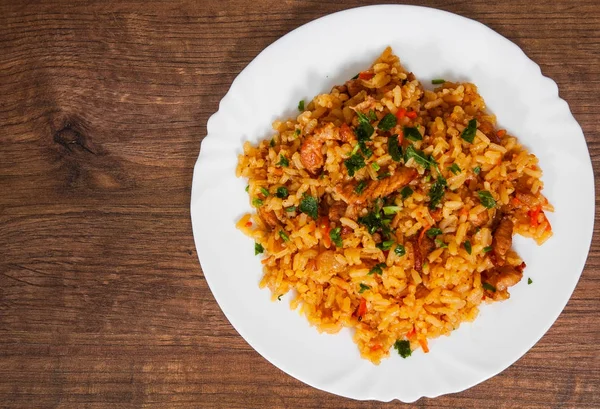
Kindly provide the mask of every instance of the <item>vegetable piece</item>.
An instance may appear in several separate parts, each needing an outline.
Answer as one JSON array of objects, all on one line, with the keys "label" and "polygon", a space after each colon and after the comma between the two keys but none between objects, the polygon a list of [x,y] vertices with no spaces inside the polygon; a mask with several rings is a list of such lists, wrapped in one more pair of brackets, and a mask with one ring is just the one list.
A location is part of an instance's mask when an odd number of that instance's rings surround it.
[{"label": "vegetable piece", "polygon": [[423,139],[421,134],[417,128],[413,127],[406,127],[406,125],[403,129],[405,139],[406,138],[412,141],[419,141]]},{"label": "vegetable piece", "polygon": [[480,166],[476,166],[478,167],[473,168],[473,172],[477,175],[479,175],[480,171],[481,171],[481,167]]},{"label": "vegetable piece", "polygon": [[406,114],[407,117],[411,119],[415,119],[418,115],[416,111],[408,111]]},{"label": "vegetable piece", "polygon": [[466,141],[470,143],[473,143],[474,139],[477,129],[477,121],[476,119],[472,119],[468,122],[468,126],[462,131],[461,138]]},{"label": "vegetable piece", "polygon": [[263,205],[263,201],[261,199],[255,198],[252,201],[252,205],[256,207],[259,207]]},{"label": "vegetable piece", "polygon": [[471,255],[472,253],[472,246],[470,242],[468,240],[464,242],[464,247],[468,254]]},{"label": "vegetable piece", "polygon": [[347,169],[349,176],[354,176],[355,172],[361,169],[366,166],[364,161],[364,157],[359,153],[356,153],[349,158],[345,160],[344,159],[344,164]]},{"label": "vegetable piece", "polygon": [[433,84],[442,84],[446,82],[444,79],[434,79],[430,82]]},{"label": "vegetable piece", "polygon": [[434,227],[432,227],[426,231],[426,235],[430,238],[434,238],[438,235],[442,234],[443,233],[441,229]]},{"label": "vegetable piece", "polygon": [[249,185],[247,185],[245,189],[246,192],[250,191],[249,190]]},{"label": "vegetable piece", "polygon": [[274,147],[275,145],[275,140],[273,139],[271,139],[269,145],[271,146],[269,147]]},{"label": "vegetable piece", "polygon": [[394,243],[396,243],[392,240],[388,240],[390,241],[384,241],[378,244],[377,247],[384,251],[390,250]]},{"label": "vegetable piece", "polygon": [[374,234],[378,229],[382,227],[381,217],[378,211],[371,211],[365,216],[357,218],[358,223],[362,224],[367,227],[367,229],[370,234]]},{"label": "vegetable piece", "polygon": [[439,176],[432,186],[429,192],[430,201],[429,208],[434,209],[440,203],[444,196],[445,191],[444,188],[447,184],[446,180],[443,177]]},{"label": "vegetable piece", "polygon": [[279,156],[279,161],[277,164],[278,166],[287,167],[289,166],[289,161],[286,157],[281,154]]},{"label": "vegetable piece", "polygon": [[403,200],[409,197],[413,194],[413,191],[409,186],[405,186],[400,192]]},{"label": "vegetable piece", "polygon": [[385,215],[393,215],[399,212],[400,211],[400,207],[398,206],[385,206],[382,208]]},{"label": "vegetable piece", "polygon": [[329,232],[329,236],[331,240],[336,246],[337,247],[342,247],[343,245],[343,241],[341,237],[341,227],[336,227],[338,228],[331,229]]},{"label": "vegetable piece", "polygon": [[483,281],[482,286],[483,288],[488,291],[492,292],[496,292],[496,288],[492,285],[490,283],[484,282]]},{"label": "vegetable piece", "polygon": [[307,215],[316,220],[318,216],[318,202],[316,198],[312,196],[304,196],[300,203],[299,210],[303,213],[307,214]]},{"label": "vegetable piece", "polygon": [[355,80],[359,78],[359,74],[356,74],[355,76],[350,79]]},{"label": "vegetable piece", "polygon": [[363,192],[367,185],[368,184],[367,181],[363,180],[358,183],[354,190],[355,193],[360,194]]},{"label": "vegetable piece", "polygon": [[270,193],[266,188],[262,187],[260,187],[260,190],[262,194],[266,197],[267,197],[271,194]]},{"label": "vegetable piece", "polygon": [[281,198],[283,199],[288,197],[289,195],[288,189],[284,186],[280,186],[282,187],[278,187],[276,193],[276,197]]},{"label": "vegetable piece", "polygon": [[493,249],[492,246],[488,246],[483,248],[483,252],[485,253],[489,252]]},{"label": "vegetable piece", "polygon": [[490,192],[488,191],[482,190],[484,191],[479,191],[477,192],[482,205],[487,208],[490,209],[495,207],[496,206],[496,202]]},{"label": "vegetable piece", "polygon": [[404,108],[399,108],[396,113],[396,116],[398,120],[400,120],[406,116],[406,109]]},{"label": "vegetable piece", "polygon": [[406,250],[404,246],[400,244],[397,244],[396,248],[394,249],[394,253],[399,256],[403,256],[406,254]]},{"label": "vegetable piece", "polygon": [[255,255],[262,254],[264,252],[264,248],[260,243],[256,242],[255,243],[255,248],[254,246],[255,251]]},{"label": "vegetable piece", "polygon": [[438,248],[446,248],[449,246],[446,243],[439,239],[435,239],[435,243],[440,247]]},{"label": "vegetable piece", "polygon": [[298,136],[301,134],[301,130],[300,129],[296,129],[295,131],[295,135]]},{"label": "vegetable piece", "polygon": [[376,274],[381,275],[383,274],[383,268],[387,267],[385,263],[378,263],[369,271],[368,275]]},{"label": "vegetable piece", "polygon": [[362,283],[360,283],[360,288],[358,292],[360,293],[358,294],[361,294],[365,291],[371,289],[371,287]]},{"label": "vegetable piece", "polygon": [[303,111],[305,110],[305,102],[304,100],[300,100],[298,104],[298,110],[302,112]]},{"label": "vegetable piece", "polygon": [[359,78],[363,80],[369,80],[374,77],[374,73],[370,72],[363,72],[359,73]]},{"label": "vegetable piece", "polygon": [[361,298],[359,306],[357,310],[357,316],[359,321],[361,321],[364,315],[366,314],[367,310],[366,300],[363,298]]},{"label": "vegetable piece", "polygon": [[279,230],[279,236],[285,241],[283,242],[288,242],[290,239],[288,235],[283,230]]},{"label": "vegetable piece", "polygon": [[294,206],[292,206],[284,209],[286,210],[284,211],[288,212],[292,212],[296,211],[296,207]]},{"label": "vegetable piece", "polygon": [[381,180],[386,178],[390,176],[391,174],[388,172],[386,172],[380,175],[378,175],[377,180]]},{"label": "vegetable piece", "polygon": [[532,284],[533,282],[534,281],[530,278],[528,278],[528,285]]},{"label": "vegetable piece", "polygon": [[382,130],[383,131],[388,131],[392,128],[397,125],[397,120],[396,116],[390,113],[388,113],[380,120],[378,126],[377,124],[378,129]]},{"label": "vegetable piece", "polygon": [[422,151],[415,149],[413,145],[409,145],[406,149],[405,156],[405,161],[407,161],[412,157],[416,163],[420,165],[426,169],[432,166],[437,166],[437,162],[429,155],[425,155]]},{"label": "vegetable piece", "polygon": [[368,118],[372,121],[376,121],[377,120],[377,116],[374,110],[369,110],[368,115],[367,113]]},{"label": "vegetable piece", "polygon": [[378,171],[380,170],[380,167],[378,163],[374,162],[370,164],[372,165],[371,166],[373,170]]},{"label": "vegetable piece", "polygon": [[461,171],[460,167],[455,163],[449,167],[448,168],[449,170],[455,174],[459,174]]},{"label": "vegetable piece", "polygon": [[388,151],[390,155],[394,161],[398,162],[401,160],[402,156],[402,149],[399,143],[398,136],[397,134],[390,136],[388,139]]},{"label": "vegetable piece", "polygon": [[410,342],[407,340],[398,340],[394,343],[393,348],[397,350],[398,354],[403,358],[405,359],[410,356],[411,356],[412,352],[411,348],[410,347]]}]

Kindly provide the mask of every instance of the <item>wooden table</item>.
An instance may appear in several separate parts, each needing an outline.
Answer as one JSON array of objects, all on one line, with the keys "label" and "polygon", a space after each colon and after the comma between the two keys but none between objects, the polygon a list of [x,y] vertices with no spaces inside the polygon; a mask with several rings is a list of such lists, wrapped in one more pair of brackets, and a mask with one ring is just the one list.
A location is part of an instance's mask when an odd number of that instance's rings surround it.
[{"label": "wooden table", "polygon": [[[0,6],[0,408],[362,408],[387,407],[448,408],[600,408],[600,307],[599,298],[600,246],[595,240],[583,275],[565,311],[543,339],[517,363],[499,375],[467,391],[436,399],[422,399],[413,405],[356,402],[313,389],[288,376],[259,356],[231,327],[209,291],[197,259],[190,224],[189,204],[192,170],[209,118],[237,74],[266,46],[289,31],[317,17],[365,3],[360,2],[207,0],[194,2],[72,1],[29,2],[5,0]],[[440,0],[423,3],[479,20],[518,44],[556,83],[584,131],[596,167],[600,148],[600,8],[597,0],[558,1],[526,0],[489,3],[483,0],[445,2]]]}]

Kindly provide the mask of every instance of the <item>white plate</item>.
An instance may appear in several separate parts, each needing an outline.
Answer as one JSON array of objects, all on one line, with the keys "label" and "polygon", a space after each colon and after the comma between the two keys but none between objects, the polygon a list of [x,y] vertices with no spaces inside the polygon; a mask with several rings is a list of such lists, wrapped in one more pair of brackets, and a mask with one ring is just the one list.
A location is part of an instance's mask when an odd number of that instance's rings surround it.
[{"label": "white plate", "polygon": [[[427,8],[389,5],[352,9],[318,19],[291,32],[268,47],[239,74],[208,124],[208,135],[203,141],[193,180],[191,210],[194,238],[204,274],[216,300],[231,323],[250,345],[274,365],[296,378],[319,389],[355,399],[400,400],[410,403],[422,396],[432,397],[464,390],[495,375],[516,361],[536,343],[558,317],[573,291],[583,268],[591,241],[594,218],[594,183],[591,163],[584,137],[566,102],[559,98],[556,83],[542,75],[539,68],[514,44],[480,23],[449,13]],[[555,207],[555,213],[549,215],[555,235],[540,248],[530,240],[515,238],[515,247],[527,264],[524,281],[512,289],[510,301],[482,306],[480,316],[473,324],[464,324],[449,336],[430,341],[430,353],[415,352],[408,360],[393,354],[378,366],[360,358],[349,329],[335,335],[320,334],[298,313],[289,309],[287,296],[280,302],[270,302],[270,291],[257,288],[262,272],[259,258],[254,256],[253,242],[236,229],[234,223],[250,208],[245,190],[246,181],[235,177],[235,166],[244,141],[256,142],[272,135],[271,124],[274,119],[297,115],[297,101],[328,91],[367,67],[388,45],[426,87],[433,77],[474,82],[501,126],[517,136],[539,159],[544,172],[545,194]],[[533,285],[527,285],[527,276],[533,279]]]}]

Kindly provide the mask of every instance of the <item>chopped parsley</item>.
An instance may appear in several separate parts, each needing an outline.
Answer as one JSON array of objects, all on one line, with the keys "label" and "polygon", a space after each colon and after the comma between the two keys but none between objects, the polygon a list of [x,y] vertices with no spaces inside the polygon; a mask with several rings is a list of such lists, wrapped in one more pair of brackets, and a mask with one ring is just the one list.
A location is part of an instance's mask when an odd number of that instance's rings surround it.
[{"label": "chopped parsley", "polygon": [[370,157],[372,155],[372,151],[366,147],[366,143],[374,132],[374,129],[370,122],[369,117],[362,113],[357,111],[358,120],[359,124],[355,131],[356,137],[357,135],[358,144],[362,152],[366,157]]},{"label": "chopped parsley", "polygon": [[439,239],[435,239],[435,243],[440,247],[438,248],[446,248],[449,246],[446,243]]},{"label": "chopped parsley", "polygon": [[384,206],[382,209],[385,215],[393,215],[399,212],[400,211],[400,207],[398,206]]},{"label": "chopped parsley", "polygon": [[381,275],[383,274],[383,268],[387,266],[386,265],[385,263],[378,263],[369,271],[368,275],[376,274]]},{"label": "chopped parsley", "polygon": [[359,78],[359,74],[356,74],[355,76],[350,79],[355,80]]},{"label": "chopped parsley", "polygon": [[430,82],[435,85],[440,84],[442,84],[446,82],[444,79],[434,79]]},{"label": "chopped parsley", "polygon": [[455,174],[459,174],[461,172],[461,168],[455,163],[449,167],[448,168],[451,172]]},{"label": "chopped parsley", "polygon": [[407,340],[398,340],[394,343],[393,348],[397,350],[398,354],[404,359],[411,356],[412,352],[411,348],[410,347],[410,342]]},{"label": "chopped parsley", "polygon": [[260,243],[256,242],[254,247],[255,251],[255,255],[262,254],[264,252],[264,248]]},{"label": "chopped parsley", "polygon": [[482,286],[483,288],[488,291],[492,292],[496,292],[496,288],[492,285],[490,283],[484,282],[483,281]]},{"label": "chopped parsley", "polygon": [[246,192],[250,191],[249,190],[249,185],[247,185],[245,189]]},{"label": "chopped parsley", "polygon": [[406,149],[405,156],[405,161],[407,161],[412,157],[416,163],[427,169],[431,166],[437,166],[436,161],[429,155],[425,155],[422,151],[415,149],[413,145],[409,145]]},{"label": "chopped parsley", "polygon": [[367,227],[368,232],[371,234],[375,233],[378,229],[382,227],[381,217],[378,212],[370,212],[365,216],[359,217],[357,221]]},{"label": "chopped parsley", "polygon": [[288,242],[290,239],[288,235],[282,230],[279,230],[279,236],[285,241],[283,242]]},{"label": "chopped parsley", "polygon": [[409,197],[413,194],[413,191],[409,186],[405,186],[400,192],[403,200]]},{"label": "chopped parsley", "polygon": [[300,111],[304,111],[305,109],[305,102],[304,100],[300,100],[298,104],[298,110]]},{"label": "chopped parsley", "polygon": [[390,250],[394,243],[396,243],[392,240],[388,240],[390,241],[384,241],[378,244],[377,247],[384,251]]},{"label": "chopped parsley", "polygon": [[367,185],[368,184],[367,181],[363,180],[358,183],[354,189],[354,192],[358,194],[360,194],[363,192]]},{"label": "chopped parsley", "polygon": [[386,172],[380,175],[378,175],[377,179],[380,180],[384,179],[390,176],[391,175],[390,172]]},{"label": "chopped parsley", "polygon": [[270,147],[274,147],[275,145],[275,141],[276,140],[272,139],[270,141]]},{"label": "chopped parsley", "polygon": [[466,141],[470,143],[473,143],[474,139],[477,129],[477,123],[476,119],[472,119],[468,122],[468,126],[462,131],[461,138]]},{"label": "chopped parsley", "polygon": [[378,163],[374,162],[370,164],[372,165],[371,166],[373,170],[378,171],[380,170],[380,165]]},{"label": "chopped parsley", "polygon": [[366,123],[370,123],[371,119],[366,115],[363,113],[359,111],[356,111],[357,116],[358,118],[359,124]]},{"label": "chopped parsley", "polygon": [[415,127],[407,127],[405,126],[403,130],[404,132],[404,136],[409,140],[414,141],[418,141],[422,140],[422,136],[418,129]]},{"label": "chopped parsley", "polygon": [[394,253],[399,256],[404,256],[406,253],[405,247],[403,245],[399,244],[398,243],[395,249],[394,248]]},{"label": "chopped parsley", "polygon": [[287,188],[284,186],[280,186],[282,187],[277,188],[276,195],[276,197],[281,198],[283,199],[288,197],[289,193]]},{"label": "chopped parsley", "polygon": [[481,171],[481,167],[480,166],[476,166],[478,167],[473,168],[473,172],[477,175],[479,175],[480,171]]},{"label": "chopped parsley", "polygon": [[372,121],[376,121],[377,120],[377,116],[374,110],[369,110],[368,114],[368,118]]},{"label": "chopped parsley", "polygon": [[263,201],[261,199],[255,198],[252,201],[252,205],[256,207],[259,207],[263,205]]},{"label": "chopped parsley", "polygon": [[287,167],[289,166],[289,161],[286,157],[281,154],[279,156],[279,161],[277,164],[278,166]]},{"label": "chopped parsley", "polygon": [[426,231],[426,235],[430,238],[433,238],[443,233],[441,229],[434,227],[432,227]]},{"label": "chopped parsley", "polygon": [[399,143],[398,139],[398,135],[393,135],[388,138],[388,151],[390,155],[394,161],[398,162],[401,160],[402,156],[402,149]]},{"label": "chopped parsley", "polygon": [[277,297],[278,301],[281,301],[281,296],[282,298],[283,294],[281,294]]},{"label": "chopped parsley", "polygon": [[357,154],[353,154],[349,159],[344,160],[344,164],[346,167],[348,171],[349,176],[353,177],[356,171],[361,169],[366,166],[364,161],[364,157],[359,153],[355,153]]},{"label": "chopped parsley", "polygon": [[300,203],[299,209],[301,212],[306,214],[312,218],[316,220],[318,216],[318,203],[316,198],[312,196],[304,196]]},{"label": "chopped parsley", "polygon": [[485,253],[489,252],[493,249],[492,246],[488,246],[483,248],[483,252]]},{"label": "chopped parsley", "polygon": [[371,289],[371,287],[362,283],[360,283],[360,288],[358,292],[360,293],[358,294],[361,294],[365,291]]},{"label": "chopped parsley", "polygon": [[464,242],[464,247],[468,254],[471,255],[472,251],[472,246],[470,242],[468,240]]},{"label": "chopped parsley", "polygon": [[528,285],[532,284],[533,282],[534,281],[530,278],[528,278],[528,282],[527,280]]},{"label": "chopped parsley", "polygon": [[489,191],[477,191],[478,195],[482,205],[487,208],[490,209],[495,207],[496,206],[496,202]]},{"label": "chopped parsley", "polygon": [[342,228],[338,227],[337,228],[331,229],[329,233],[329,236],[331,240],[336,246],[337,247],[342,247],[343,245],[343,241],[341,237],[341,229]]},{"label": "chopped parsley", "polygon": [[260,190],[262,194],[266,197],[267,197],[271,194],[270,193],[266,188],[262,187],[260,187]]},{"label": "chopped parsley", "polygon": [[429,206],[431,209],[435,208],[440,203],[444,196],[445,191],[444,188],[447,184],[446,180],[441,176],[440,175],[436,181],[433,184],[429,192],[430,201]]},{"label": "chopped parsley", "polygon": [[300,129],[296,129],[295,131],[295,135],[298,136],[301,134],[301,130]]},{"label": "chopped parsley", "polygon": [[397,120],[396,116],[390,113],[386,115],[379,121],[378,128],[379,129],[383,131],[388,131],[392,128],[397,125]]},{"label": "chopped parsley", "polygon": [[288,212],[292,212],[296,211],[296,207],[294,206],[292,206],[284,209],[286,210],[284,211]]}]

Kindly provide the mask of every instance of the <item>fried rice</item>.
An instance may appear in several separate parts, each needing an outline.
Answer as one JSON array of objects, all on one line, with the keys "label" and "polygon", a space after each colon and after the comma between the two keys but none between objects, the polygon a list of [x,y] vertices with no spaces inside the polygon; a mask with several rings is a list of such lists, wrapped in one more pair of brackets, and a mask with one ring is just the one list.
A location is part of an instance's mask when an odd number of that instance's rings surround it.
[{"label": "fried rice", "polygon": [[434,80],[435,89],[429,92],[401,63],[388,47],[370,68],[327,93],[299,103],[297,118],[273,122],[274,135],[255,146],[246,141],[238,161],[237,176],[247,178],[249,199],[256,212],[243,215],[236,226],[255,241],[255,253],[262,256],[264,271],[260,286],[270,288],[274,300],[291,291],[295,294],[290,308],[299,309],[320,332],[335,333],[344,327],[352,327],[361,356],[377,364],[395,348],[404,357],[419,348],[428,353],[428,339],[450,334],[463,322],[476,319],[480,303],[507,300],[509,288],[522,280],[525,263],[512,248],[512,235],[517,233],[541,244],[553,234],[545,212],[554,208],[542,194],[543,184],[538,159],[503,129],[497,129],[495,116],[489,114],[475,84]]}]

